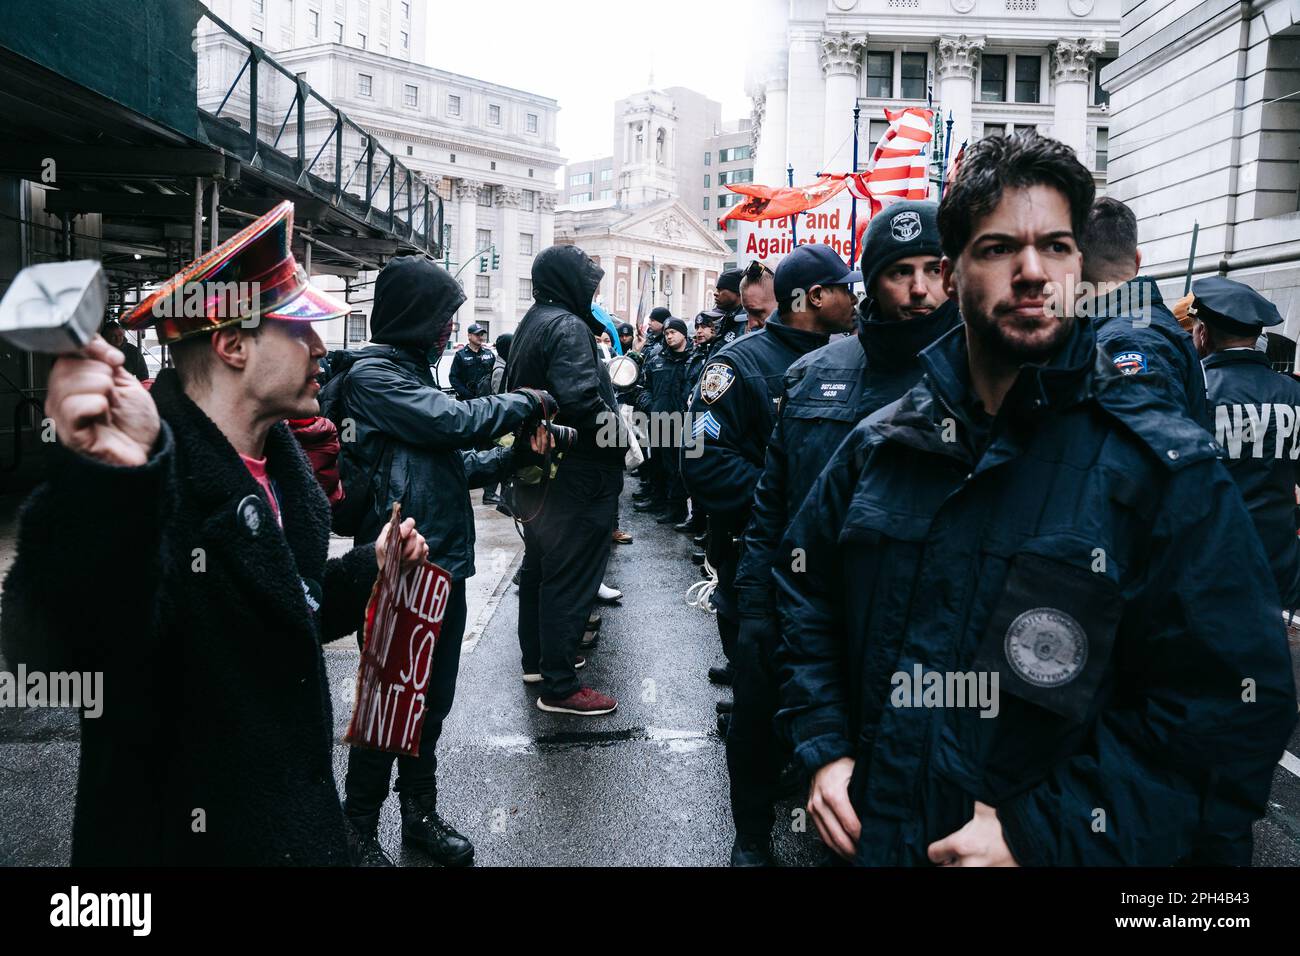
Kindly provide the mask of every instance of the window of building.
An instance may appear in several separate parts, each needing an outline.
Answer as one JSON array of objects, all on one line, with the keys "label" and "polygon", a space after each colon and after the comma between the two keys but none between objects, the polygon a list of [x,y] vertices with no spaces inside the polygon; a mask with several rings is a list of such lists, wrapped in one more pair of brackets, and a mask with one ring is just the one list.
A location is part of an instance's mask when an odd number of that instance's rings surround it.
[{"label": "window of building", "polygon": [[364,313],[350,313],[347,319],[347,328],[346,333],[348,344],[358,344],[366,341],[367,332],[366,319]]},{"label": "window of building", "polygon": [[493,189],[489,186],[484,186],[478,190],[478,196],[477,205],[481,207],[491,207],[493,204]]},{"label": "window of building", "polygon": [[707,167],[711,165],[711,159],[712,153],[707,151],[704,155],[704,165]]},{"label": "window of building", "polygon": [[589,171],[581,174],[577,174],[570,177],[570,185],[575,186],[590,185],[592,182],[592,175]]},{"label": "window of building", "polygon": [[401,48],[404,50],[409,50],[409,33],[405,31],[400,31]]},{"label": "window of building", "polygon": [[358,39],[358,47],[363,50],[367,49],[367,35],[359,31],[357,35]]},{"label": "window of building", "polygon": [[923,52],[918,53],[901,53],[901,94],[903,98],[924,100],[927,96],[927,55]]},{"label": "window of building", "polygon": [[1013,134],[1016,135],[1028,134],[1037,130],[1037,126],[1032,124],[1027,125],[1015,124],[1013,130]]},{"label": "window of building", "polygon": [[1041,57],[1035,56],[1016,56],[1015,61],[1016,66],[1015,87],[1015,102],[1032,103],[1040,103],[1040,79]]},{"label": "window of building", "polygon": [[720,209],[728,208],[738,204],[746,198],[738,194],[731,193],[729,194],[720,194],[717,198],[717,207]]},{"label": "window of building", "polygon": [[309,9],[308,13],[309,27],[309,31],[312,38],[319,38],[320,34],[320,15],[319,11]]},{"label": "window of building", "polygon": [[406,149],[406,156],[414,156],[413,150],[413,146],[407,144]]},{"label": "window of building", "polygon": [[261,29],[253,28],[252,30],[253,40],[258,43],[264,42],[264,33]]},{"label": "window of building", "polygon": [[265,7],[265,0],[252,0],[253,13],[260,15],[264,13]]},{"label": "window of building", "polygon": [[868,163],[873,155],[878,144],[883,137],[888,128],[888,121],[878,120],[872,120],[869,125],[868,140],[869,138],[868,148],[866,156],[860,158],[864,165]]},{"label": "window of building", "polygon": [[1004,102],[1006,98],[1007,57],[1003,55],[985,55],[981,57],[980,76],[980,100],[986,102]]},{"label": "window of building", "polygon": [[867,74],[866,97],[892,97],[893,65],[893,51],[873,52],[868,51],[867,56]]},{"label": "window of building", "polygon": [[523,278],[519,278],[518,300],[522,302],[530,302],[533,298],[533,288],[531,279]]},{"label": "window of building", "polygon": [[449,156],[449,162],[454,164],[456,161],[456,154],[452,153]]},{"label": "window of building", "polygon": [[490,161],[490,171],[496,171],[497,167],[496,161]]},{"label": "window of building", "polygon": [[538,131],[538,115],[530,113],[526,115],[526,131],[535,135]]},{"label": "window of building", "polygon": [[[529,212],[535,211],[536,199],[536,192],[529,190],[522,190],[521,207],[522,211]],[[530,169],[530,176],[532,171]]]},{"label": "window of building", "polygon": [[603,189],[600,193],[599,198],[602,200],[607,200],[612,198],[612,189]]},{"label": "window of building", "polygon": [[335,20],[334,25],[334,42],[339,43],[343,43],[344,24]]},{"label": "window of building", "polygon": [[1098,128],[1096,136],[1096,153],[1095,168],[1097,172],[1106,172],[1108,164],[1108,128]]},{"label": "window of building", "polygon": [[592,192],[585,192],[587,193],[575,194],[571,197],[571,203],[581,203],[590,202],[592,199]]},{"label": "window of building", "polygon": [[534,169],[530,168],[528,170],[528,174],[529,178],[534,178]]},{"label": "window of building", "polygon": [[533,234],[525,233],[519,233],[519,251],[521,255],[530,256],[534,254],[534,238]]},{"label": "window of building", "polygon": [[733,253],[737,252],[738,244],[738,239],[728,239],[724,240],[726,244]]},{"label": "window of building", "polygon": [[753,168],[719,172],[718,177],[718,183],[721,185],[753,182]]},{"label": "window of building", "polygon": [[476,250],[480,251],[485,250],[492,245],[492,234],[490,229],[476,229]]},{"label": "window of building", "polygon": [[490,298],[491,292],[491,277],[488,275],[480,274],[475,276],[476,298],[481,299],[486,299]]},{"label": "window of building", "polygon": [[710,196],[703,196],[703,209],[707,212],[710,208]]},{"label": "window of building", "polygon": [[498,105],[489,105],[489,110],[488,119],[490,124],[496,126],[501,126],[501,107]]},{"label": "window of building", "polygon": [[[711,188],[711,178],[710,174],[705,174],[704,179],[704,188],[706,189]],[[722,181],[720,176],[720,182]]]},{"label": "window of building", "polygon": [[411,8],[408,0],[404,0],[401,4],[401,12],[403,20],[409,20],[410,18]]},{"label": "window of building", "polygon": [[413,108],[418,107],[419,91],[417,86],[410,84],[404,84],[404,105]]},{"label": "window of building", "polygon": [[461,97],[450,93],[447,100],[447,109],[448,115],[457,117],[461,115]]},{"label": "window of building", "polygon": [[1108,105],[1109,101],[1109,94],[1102,88],[1101,81],[1101,75],[1104,68],[1114,61],[1113,58],[1100,58],[1095,61],[1094,76],[1093,104],[1099,106]]},{"label": "window of building", "polygon": [[612,177],[612,168],[603,168],[600,173],[600,180],[602,183],[611,181]]},{"label": "window of building", "polygon": [[368,97],[372,95],[372,87],[373,79],[371,75],[360,73],[358,74],[357,91],[358,95]]}]

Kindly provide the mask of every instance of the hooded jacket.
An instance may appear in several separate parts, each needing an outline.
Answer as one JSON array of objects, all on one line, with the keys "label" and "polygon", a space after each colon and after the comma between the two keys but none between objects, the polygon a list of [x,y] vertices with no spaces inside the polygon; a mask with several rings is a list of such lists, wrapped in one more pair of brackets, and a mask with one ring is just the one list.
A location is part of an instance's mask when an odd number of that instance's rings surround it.
[{"label": "hooded jacket", "polygon": [[606,328],[592,313],[592,301],[604,273],[579,247],[562,245],[545,249],[533,262],[532,277],[535,303],[522,318],[512,340],[506,375],[507,389],[530,387],[548,391],[560,407],[554,423],[577,429],[576,447],[564,452],[565,459],[586,460],[621,468],[626,449],[615,442],[601,448],[600,432],[618,418],[614,390],[595,338]]},{"label": "hooded jacket", "polygon": [[441,347],[449,335],[452,317],[466,298],[458,283],[444,270],[419,257],[402,257],[389,262],[377,281],[371,321],[371,339],[382,344],[356,352],[339,352],[331,356],[334,376],[342,376],[344,414],[355,422],[355,440],[344,443],[342,478],[348,495],[365,494],[372,503],[356,535],[356,543],[373,542],[388,519],[392,502],[401,502],[403,517],[412,517],[430,547],[429,560],[448,571],[456,582],[474,575],[474,518],[468,491],[505,478],[513,459],[508,448],[468,451],[520,426],[536,409],[536,401],[527,394],[505,394],[460,401],[437,389],[426,355],[430,348]]},{"label": "hooded jacket", "polygon": [[994,807],[1008,847],[1020,865],[1169,865],[1184,860],[1250,861],[1250,822],[1263,813],[1275,764],[1296,721],[1295,691],[1280,608],[1262,547],[1214,442],[1161,391],[1122,375],[1097,347],[1090,323],[1079,319],[1061,351],[1044,366],[1024,365],[989,427],[977,423],[963,331],[954,329],[921,354],[925,376],[903,396],[859,424],[839,447],[791,524],[781,548],[803,548],[803,566],[773,565],[782,624],[780,714],[800,762],[810,772],[840,757],[856,758],[848,795],[862,825],[855,862],[867,865],[928,865],[927,846],[969,822],[974,800]]}]

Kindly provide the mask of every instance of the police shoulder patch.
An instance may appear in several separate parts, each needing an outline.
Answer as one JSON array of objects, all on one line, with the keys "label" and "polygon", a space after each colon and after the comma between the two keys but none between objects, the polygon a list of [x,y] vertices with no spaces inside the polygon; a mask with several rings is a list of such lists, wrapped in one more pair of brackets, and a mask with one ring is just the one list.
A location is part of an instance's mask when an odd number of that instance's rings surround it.
[{"label": "police shoulder patch", "polygon": [[1147,359],[1144,353],[1135,351],[1128,351],[1115,354],[1113,360],[1115,367],[1125,375],[1133,375],[1148,371]]},{"label": "police shoulder patch", "polygon": [[707,404],[711,404],[718,400],[733,384],[735,377],[735,370],[729,365],[722,363],[712,363],[705,368],[700,381],[700,391],[701,397]]},{"label": "police shoulder patch", "polygon": [[1042,607],[1023,612],[1009,625],[1004,644],[1006,657],[1017,677],[1036,687],[1057,687],[1071,682],[1083,671],[1088,657],[1088,637],[1082,626],[1070,615],[1058,609]]}]

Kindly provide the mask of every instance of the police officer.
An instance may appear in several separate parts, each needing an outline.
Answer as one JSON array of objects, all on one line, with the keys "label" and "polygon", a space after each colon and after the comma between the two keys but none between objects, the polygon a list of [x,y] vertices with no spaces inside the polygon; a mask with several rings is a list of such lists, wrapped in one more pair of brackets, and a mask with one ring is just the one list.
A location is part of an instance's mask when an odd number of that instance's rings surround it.
[{"label": "police officer", "polygon": [[1264,811],[1274,768],[1296,720],[1295,691],[1280,609],[1258,536],[1210,437],[1158,391],[1099,361],[1092,325],[1048,306],[1049,292],[1073,280],[1082,266],[1076,243],[1095,195],[1092,176],[1064,143],[1032,135],[979,139],[943,197],[939,214],[944,285],[965,321],[921,354],[925,374],[910,391],[854,428],[823,471],[782,541],[799,558],[773,564],[783,629],[777,656],[783,677],[779,715],[804,768],[813,775],[807,807],[819,834],[839,855],[860,865],[1167,865],[1187,860],[1250,861],[1250,822]]},{"label": "police officer", "polygon": [[825,464],[856,422],[904,394],[923,374],[917,353],[960,323],[955,303],[949,300],[940,277],[941,252],[937,223],[937,202],[900,201],[874,217],[866,233],[861,262],[867,296],[860,303],[857,336],[839,338],[793,362],[787,373],[776,424],[767,448],[765,467],[757,488],[736,578],[740,624],[733,689],[734,707],[726,740],[735,836],[732,865],[765,865],[771,862],[769,843],[778,778],[786,754],[774,735],[778,682],[773,655],[779,632],[771,573],[783,533]]},{"label": "police officer", "polygon": [[1076,315],[1091,317],[1099,343],[1124,375],[1149,374],[1167,388],[1176,403],[1182,405],[1192,419],[1209,429],[1205,379],[1193,342],[1163,302],[1155,280],[1139,275],[1141,255],[1137,245],[1137,219],[1128,205],[1108,196],[1094,202],[1079,246],[1083,257],[1083,275],[1088,291],[1076,304]]},{"label": "police officer", "polygon": [[722,313],[722,318],[717,327],[717,336],[721,347],[726,345],[745,334],[749,318],[742,307],[741,294],[741,281],[744,275],[743,270],[736,269],[726,271],[720,274],[716,282],[714,296],[716,308]]},{"label": "police officer", "polygon": [[1225,464],[1239,486],[1272,567],[1284,608],[1300,607],[1300,540],[1297,536],[1296,484],[1300,481],[1300,381],[1272,370],[1267,355],[1254,346],[1262,330],[1283,322],[1276,306],[1248,285],[1215,275],[1193,283],[1194,339],[1202,355],[1213,413],[1215,438],[1226,451]]},{"label": "police officer", "polygon": [[[646,363],[643,374],[644,384],[634,402],[636,409],[648,415],[668,416],[673,414],[679,418],[686,409],[693,383],[691,377],[694,348],[687,334],[687,326],[681,318],[672,317],[665,322],[663,332],[664,344]],[[685,488],[682,483],[679,448],[656,448],[661,463],[664,492],[663,506],[654,514],[659,524],[676,524],[687,519]]]},{"label": "police officer", "polygon": [[704,369],[692,397],[690,420],[693,439],[703,445],[682,456],[683,476],[692,499],[709,515],[709,555],[719,577],[714,594],[720,636],[728,665],[709,670],[710,681],[730,685],[739,625],[734,583],[739,553],[733,539],[742,534],[749,518],[754,489],[761,474],[785,372],[795,359],[826,344],[831,333],[849,331],[856,302],[851,285],[862,280],[861,273],[853,270],[827,245],[809,245],[794,250],[780,263],[774,284],[779,309],[763,328],[722,347]]},{"label": "police officer", "polygon": [[483,378],[490,375],[496,360],[494,353],[485,345],[487,330],[476,322],[468,328],[468,343],[455,353],[451,365],[449,379],[458,397],[463,401],[479,396],[478,386]]}]

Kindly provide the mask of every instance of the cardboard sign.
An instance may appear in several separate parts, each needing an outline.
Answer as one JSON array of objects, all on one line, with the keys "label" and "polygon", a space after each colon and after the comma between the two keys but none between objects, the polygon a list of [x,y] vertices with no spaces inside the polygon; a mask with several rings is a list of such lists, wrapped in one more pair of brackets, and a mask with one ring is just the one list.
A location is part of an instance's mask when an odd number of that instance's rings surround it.
[{"label": "cardboard sign", "polygon": [[[851,197],[843,193],[824,204],[796,215],[798,245],[813,243],[829,245],[846,261],[850,255],[850,216]],[[757,259],[773,270],[795,245],[791,237],[791,225],[790,216],[779,219],[742,224],[740,242],[738,246],[738,259],[742,264]],[[858,201],[856,221],[860,224],[870,217],[870,203]]]},{"label": "cardboard sign", "polygon": [[386,554],[367,607],[362,652],[353,714],[345,739],[346,743],[418,757],[422,726],[427,712],[425,694],[430,677],[432,660],[453,584],[448,571],[427,562],[406,568],[400,567],[400,505],[396,504],[386,530]]}]

